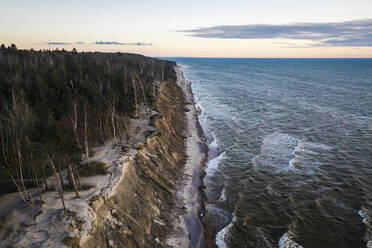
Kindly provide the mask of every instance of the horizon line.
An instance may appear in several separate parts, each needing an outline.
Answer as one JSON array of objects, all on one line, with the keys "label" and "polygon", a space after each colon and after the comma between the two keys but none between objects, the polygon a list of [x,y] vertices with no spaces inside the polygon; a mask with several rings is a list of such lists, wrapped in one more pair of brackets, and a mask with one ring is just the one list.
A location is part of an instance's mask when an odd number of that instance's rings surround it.
[{"label": "horizon line", "polygon": [[[125,53],[141,55],[154,58],[191,58],[212,59],[372,59],[372,57],[357,57],[359,56],[351,57],[233,57],[211,56],[175,56],[153,55],[147,55],[143,53],[139,53],[127,51],[103,51],[99,50],[79,51],[74,47],[77,51],[79,53],[88,52],[109,53]],[[30,47],[32,48],[18,48],[18,50],[29,50],[33,49],[36,51],[60,51],[64,50],[68,52],[72,52],[69,50],[67,50],[62,47],[60,49],[62,50],[57,50],[58,48],[57,46],[56,49],[52,50],[46,49],[37,49]]]},{"label": "horizon line", "polygon": [[206,57],[188,56],[151,56],[149,57],[160,58],[194,58],[213,59],[372,59],[372,57]]}]

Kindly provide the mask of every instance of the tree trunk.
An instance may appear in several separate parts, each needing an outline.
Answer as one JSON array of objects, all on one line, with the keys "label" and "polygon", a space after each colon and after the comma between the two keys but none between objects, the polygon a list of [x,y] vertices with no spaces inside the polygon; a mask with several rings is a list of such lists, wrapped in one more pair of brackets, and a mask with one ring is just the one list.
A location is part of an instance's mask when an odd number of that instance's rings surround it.
[{"label": "tree trunk", "polygon": [[137,96],[136,91],[135,80],[132,74],[132,82],[134,90],[135,99],[136,113],[136,128],[138,125],[138,120],[139,116],[138,109]]},{"label": "tree trunk", "polygon": [[21,188],[25,193],[27,200],[31,199],[30,198],[27,190],[24,183],[23,173],[22,164],[22,158],[21,153],[19,149],[19,147],[17,151],[18,157],[18,162],[19,166],[20,178],[22,188]]},{"label": "tree trunk", "polygon": [[72,165],[70,164],[69,163],[68,168],[69,172],[73,186],[76,196],[76,198],[78,198],[79,200],[80,197],[76,184],[73,171],[72,169]]},{"label": "tree trunk", "polygon": [[31,160],[30,162],[32,166],[33,173],[35,178],[36,183],[39,196],[40,202],[42,202],[42,198],[41,193],[39,182],[38,173],[35,167],[35,165],[33,159],[33,154],[31,151],[30,156]]},{"label": "tree trunk", "polygon": [[60,164],[60,161],[58,161],[59,177],[60,175],[61,190],[63,194],[64,187],[64,183],[63,176],[61,172],[62,172]]},{"label": "tree trunk", "polygon": [[77,188],[80,190],[82,190],[82,187],[80,182],[80,178],[77,167],[75,165],[72,169],[73,173],[76,175],[76,179],[75,177],[77,184]]},{"label": "tree trunk", "polygon": [[45,187],[45,191],[48,191],[48,186],[47,182],[46,177],[45,165],[43,165],[43,176]]},{"label": "tree trunk", "polygon": [[100,114],[97,118],[97,122],[98,130],[100,136],[103,143],[105,144],[105,140],[103,132],[104,131],[103,129]]},{"label": "tree trunk", "polygon": [[123,87],[124,85],[125,94],[129,93],[128,92],[127,85],[125,82],[126,82],[127,74],[127,69],[125,65],[124,68],[124,74]]},{"label": "tree trunk", "polygon": [[89,165],[89,154],[88,137],[88,125],[87,116],[86,105],[84,105],[84,139],[85,153],[86,161]]},{"label": "tree trunk", "polygon": [[22,191],[20,187],[14,178],[8,170],[6,169],[7,172],[11,178],[14,184],[17,188],[22,200],[23,200],[23,202],[30,206],[31,206],[31,205],[28,200],[24,195],[22,192]]},{"label": "tree trunk", "polygon": [[113,131],[114,144],[116,144],[116,135],[115,120],[115,108],[114,101],[113,99],[112,106],[111,115],[111,119]]},{"label": "tree trunk", "polygon": [[3,156],[4,160],[4,164],[8,164],[8,144],[5,144],[4,132],[2,123],[0,122],[1,139],[2,147]]},{"label": "tree trunk", "polygon": [[145,117],[148,123],[148,118],[147,111],[148,111],[146,98],[143,85],[142,82],[142,81],[138,75],[136,75],[138,81],[139,81],[141,88],[143,96],[145,109]]},{"label": "tree trunk", "polygon": [[116,119],[116,126],[118,130],[119,136],[119,143],[121,144],[124,139],[124,137],[123,137],[121,129],[119,119],[120,121],[120,114]]},{"label": "tree trunk", "polygon": [[126,129],[126,124],[125,120],[123,116],[121,116],[122,123],[125,131],[126,139],[126,143],[129,144],[129,137],[130,139],[128,132],[127,127]]},{"label": "tree trunk", "polygon": [[33,163],[32,166],[34,174],[35,179],[37,186],[38,193],[40,202],[44,202],[42,200],[42,197],[39,183],[38,174],[34,165]]},{"label": "tree trunk", "polygon": [[80,141],[78,133],[78,122],[77,111],[77,107],[78,103],[77,102],[73,102],[73,116],[74,117],[70,118],[72,122],[73,126],[73,130],[75,141],[80,149],[81,149]]},{"label": "tree trunk", "polygon": [[61,198],[64,211],[66,214],[66,208],[63,195],[63,192],[62,192],[59,180],[56,169],[54,165],[54,163],[50,156],[49,159],[49,160],[53,171],[55,176],[56,183],[56,187],[60,197]]},{"label": "tree trunk", "polygon": [[110,110],[107,110],[106,116],[104,124],[104,127],[106,135],[107,138],[112,137],[110,125],[110,120],[109,120],[111,113],[110,115]]}]

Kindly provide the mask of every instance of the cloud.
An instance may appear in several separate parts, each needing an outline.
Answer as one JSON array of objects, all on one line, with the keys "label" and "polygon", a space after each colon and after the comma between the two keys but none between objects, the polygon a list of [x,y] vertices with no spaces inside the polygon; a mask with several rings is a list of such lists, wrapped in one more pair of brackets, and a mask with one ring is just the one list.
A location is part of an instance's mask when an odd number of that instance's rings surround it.
[{"label": "cloud", "polygon": [[209,27],[204,27],[186,30],[177,30],[181,32],[193,37],[208,38],[235,39],[279,39],[306,40],[312,41],[312,43],[307,45],[308,47],[319,46],[372,46],[372,19],[366,19],[362,20],[333,23],[297,23],[281,25],[261,24],[226,26],[225,25]]},{"label": "cloud", "polygon": [[126,42],[122,43],[122,42],[109,41],[103,42],[105,41],[97,41],[93,44],[100,45],[117,45],[134,46],[152,46],[152,43],[146,43],[140,42],[130,43]]},{"label": "cloud", "polygon": [[[106,41],[105,41],[98,41],[89,44],[104,45],[116,45],[133,46],[150,46],[154,45],[152,43],[134,42],[133,43],[127,42]],[[86,44],[83,42],[48,42],[45,44],[54,45],[63,45],[82,44]]]},{"label": "cloud", "polygon": [[45,44],[54,45],[64,45],[79,44],[84,44],[84,42],[48,42]]},{"label": "cloud", "polygon": [[66,45],[71,44],[73,43],[61,42],[48,42],[45,44],[54,45]]}]

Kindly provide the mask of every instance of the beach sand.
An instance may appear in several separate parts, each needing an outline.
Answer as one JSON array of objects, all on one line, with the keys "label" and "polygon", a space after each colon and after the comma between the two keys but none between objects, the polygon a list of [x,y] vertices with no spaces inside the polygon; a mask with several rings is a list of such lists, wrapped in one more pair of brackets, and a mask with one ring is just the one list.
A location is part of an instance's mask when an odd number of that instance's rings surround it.
[{"label": "beach sand", "polygon": [[204,229],[200,218],[203,214],[202,195],[202,188],[203,186],[201,177],[204,164],[207,158],[207,147],[198,119],[198,114],[191,88],[191,83],[186,80],[180,68],[176,67],[175,69],[177,76],[177,85],[181,88],[184,93],[186,101],[186,111],[185,109],[187,128],[185,131],[186,141],[186,149],[187,159],[184,170],[184,175],[178,184],[177,199],[177,207],[173,212],[174,220],[173,224],[174,228],[168,237],[166,243],[173,247],[203,247],[204,233]]}]

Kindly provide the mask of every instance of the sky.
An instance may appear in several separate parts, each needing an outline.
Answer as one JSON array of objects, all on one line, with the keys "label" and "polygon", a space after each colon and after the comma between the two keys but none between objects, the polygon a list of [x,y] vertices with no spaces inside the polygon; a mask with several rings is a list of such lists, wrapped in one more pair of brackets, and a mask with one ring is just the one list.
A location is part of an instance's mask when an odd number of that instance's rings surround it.
[{"label": "sky", "polygon": [[14,43],[21,49],[49,49],[62,49],[71,50],[75,48],[80,51],[133,52],[150,56],[169,57],[181,56],[186,57],[372,57],[372,0],[315,0],[311,1],[293,0],[181,0],[78,0],[0,0],[0,43],[7,45]]}]

